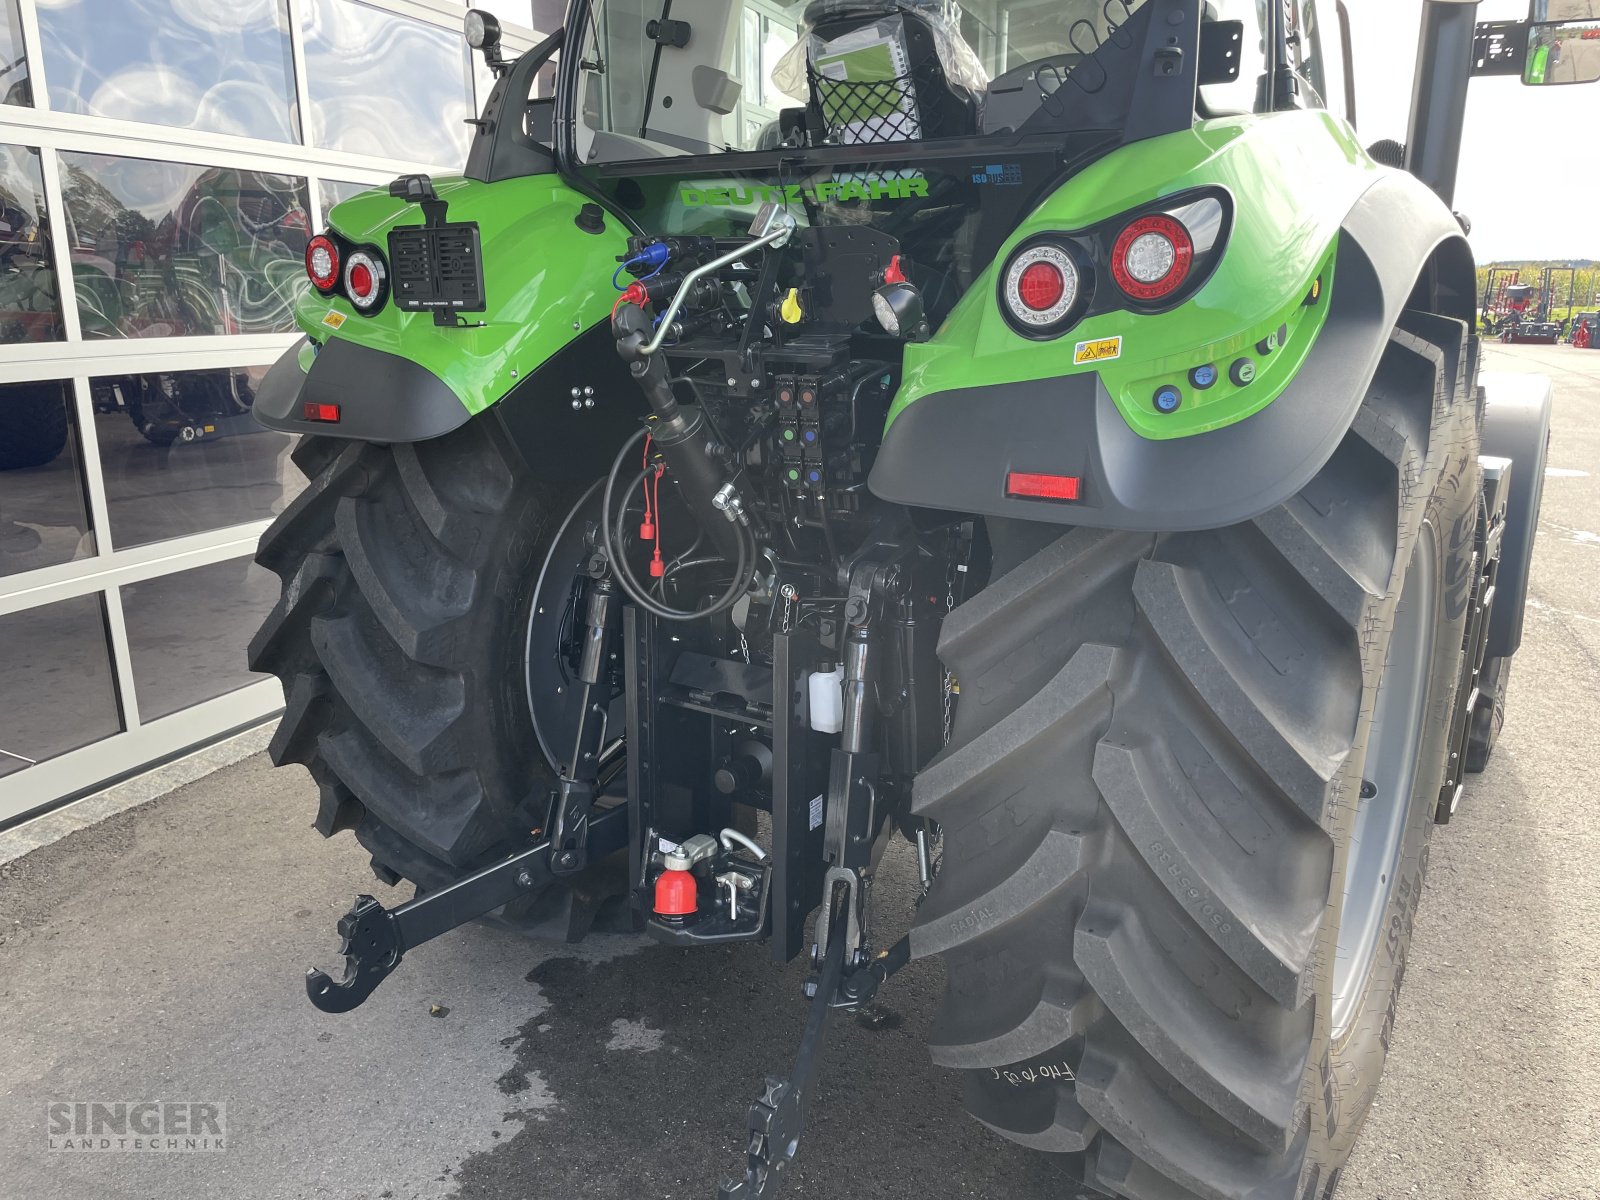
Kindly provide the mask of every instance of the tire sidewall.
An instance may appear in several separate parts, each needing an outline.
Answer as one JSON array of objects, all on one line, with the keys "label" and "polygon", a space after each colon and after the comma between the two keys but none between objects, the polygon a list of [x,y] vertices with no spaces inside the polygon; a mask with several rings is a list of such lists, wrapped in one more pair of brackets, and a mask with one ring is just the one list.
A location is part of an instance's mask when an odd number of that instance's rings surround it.
[{"label": "tire sidewall", "polygon": [[[1320,1060],[1311,1063],[1313,1099],[1311,1107],[1314,1141],[1326,1140],[1326,1161],[1342,1165],[1374,1100],[1392,1040],[1410,943],[1429,860],[1429,842],[1441,788],[1459,776],[1459,764],[1450,763],[1450,740],[1475,559],[1476,504],[1478,495],[1476,458],[1464,455],[1450,458],[1429,501],[1423,523],[1432,533],[1419,544],[1433,548],[1435,579],[1433,646],[1426,689],[1426,714],[1393,887],[1382,919],[1380,941],[1354,1017],[1339,1041],[1323,1037]],[[1328,922],[1320,996],[1324,1008],[1318,1020],[1330,1021],[1331,990],[1337,922]],[[1355,809],[1350,804],[1332,894],[1341,897]],[[1391,592],[1384,628],[1392,634],[1397,601],[1406,583],[1403,575]],[[1307,1200],[1332,1194],[1337,1172],[1306,1193]],[[1387,635],[1371,648],[1381,669],[1391,641]],[[1346,795],[1359,795],[1360,774],[1350,773]],[[1414,568],[1410,544],[1405,559],[1407,572]],[[1366,697],[1369,713],[1377,691]]]}]

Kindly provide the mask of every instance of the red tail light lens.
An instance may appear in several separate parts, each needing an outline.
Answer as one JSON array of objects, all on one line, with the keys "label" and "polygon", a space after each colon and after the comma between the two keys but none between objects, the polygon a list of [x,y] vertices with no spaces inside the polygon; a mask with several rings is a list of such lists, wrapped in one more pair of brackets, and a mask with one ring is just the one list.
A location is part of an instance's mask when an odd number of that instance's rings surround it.
[{"label": "red tail light lens", "polygon": [[1061,269],[1051,262],[1038,261],[1026,266],[1019,277],[1018,289],[1020,298],[1025,307],[1034,312],[1047,312],[1060,302],[1066,290],[1066,281]]},{"label": "red tail light lens", "polygon": [[1111,256],[1112,272],[1118,287],[1132,299],[1148,303],[1163,300],[1180,289],[1187,279],[1194,259],[1194,242],[1188,230],[1177,218],[1164,214],[1151,214],[1137,219],[1124,228],[1114,244]]},{"label": "red tail light lens", "polygon": [[387,274],[381,255],[374,250],[362,248],[351,253],[344,268],[344,291],[359,312],[369,315],[374,312],[382,305],[387,289]]},{"label": "red tail light lens", "polygon": [[1076,257],[1067,247],[1054,241],[1043,240],[1024,245],[1011,259],[1002,275],[1000,289],[1005,315],[1018,331],[1035,338],[1056,336],[1075,320],[1086,298],[1086,280]]},{"label": "red tail light lens", "polygon": [[307,247],[305,259],[307,274],[313,286],[323,293],[330,292],[337,286],[340,275],[340,257],[337,245],[327,235],[318,235],[310,240]]}]

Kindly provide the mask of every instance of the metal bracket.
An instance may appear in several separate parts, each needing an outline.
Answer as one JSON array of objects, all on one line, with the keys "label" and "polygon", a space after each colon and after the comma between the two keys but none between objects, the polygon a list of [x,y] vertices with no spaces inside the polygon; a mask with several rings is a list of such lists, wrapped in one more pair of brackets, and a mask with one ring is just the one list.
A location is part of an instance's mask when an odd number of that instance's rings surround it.
[{"label": "metal bracket", "polygon": [[718,1190],[718,1200],[764,1200],[775,1192],[779,1174],[797,1155],[804,1125],[807,1091],[834,997],[843,976],[845,940],[841,926],[828,944],[790,1079],[768,1077],[762,1097],[752,1104],[746,1120],[750,1135],[743,1179],[726,1178]]},{"label": "metal bracket", "polygon": [[[361,895],[338,924],[345,964],[344,977],[336,981],[321,969],[311,968],[306,973],[306,992],[313,1005],[327,1013],[345,1013],[357,1007],[393,972],[408,951],[517,898],[552,883],[549,839],[543,840],[505,859],[390,910],[368,895]],[[599,814],[590,821],[588,844],[592,856],[599,859],[625,846],[627,839],[627,806],[619,806]]]},{"label": "metal bracket", "polygon": [[837,925],[822,961],[819,975],[806,985],[812,1003],[790,1078],[768,1077],[762,1096],[749,1109],[747,1124],[750,1134],[744,1178],[726,1178],[718,1190],[718,1200],[765,1200],[775,1194],[782,1170],[796,1158],[804,1128],[808,1090],[830,1012],[836,1008],[857,1008],[871,1001],[884,981],[910,961],[909,938],[903,939],[868,965],[845,972],[846,940]]}]

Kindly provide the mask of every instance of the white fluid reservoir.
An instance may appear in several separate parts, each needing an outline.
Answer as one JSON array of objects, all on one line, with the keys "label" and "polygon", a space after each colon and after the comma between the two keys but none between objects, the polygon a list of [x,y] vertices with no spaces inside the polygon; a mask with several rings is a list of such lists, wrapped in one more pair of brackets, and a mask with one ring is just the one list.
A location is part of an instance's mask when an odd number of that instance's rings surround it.
[{"label": "white fluid reservoir", "polygon": [[835,666],[829,670],[812,672],[808,679],[810,725],[813,730],[823,733],[840,733],[843,726],[842,666]]}]

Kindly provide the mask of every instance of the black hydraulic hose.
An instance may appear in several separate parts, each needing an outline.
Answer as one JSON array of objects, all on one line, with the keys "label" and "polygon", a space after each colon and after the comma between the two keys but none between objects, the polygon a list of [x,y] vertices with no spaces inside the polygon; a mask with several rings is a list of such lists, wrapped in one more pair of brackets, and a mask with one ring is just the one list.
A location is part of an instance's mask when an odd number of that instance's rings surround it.
[{"label": "black hydraulic hose", "polygon": [[[625,559],[619,557],[616,561],[618,578],[633,599],[640,602],[641,596],[633,595],[636,588],[642,595],[641,605],[664,620],[687,621],[707,618],[732,607],[748,587],[750,580],[752,557],[745,538],[741,538],[732,582],[722,596],[708,606],[692,611],[670,608],[651,599]],[[627,514],[625,510],[618,513],[611,529],[613,545],[620,543],[625,538],[624,530]],[[634,477],[633,484],[648,476],[649,471],[643,471]]]},{"label": "black hydraulic hose", "polygon": [[[738,526],[738,551],[733,580],[726,592],[709,606],[694,611],[671,608],[652,599],[636,577],[626,559],[619,551],[622,523],[626,518],[626,509],[618,515],[614,524],[611,514],[617,477],[629,455],[651,432],[649,428],[642,428],[625,442],[615,458],[608,474],[602,502],[601,529],[604,548],[616,572],[619,582],[632,601],[661,619],[675,621],[687,621],[705,619],[733,606],[748,585],[748,574],[757,556],[753,546],[753,536]],[[635,477],[635,484],[651,472],[647,467]]]}]

